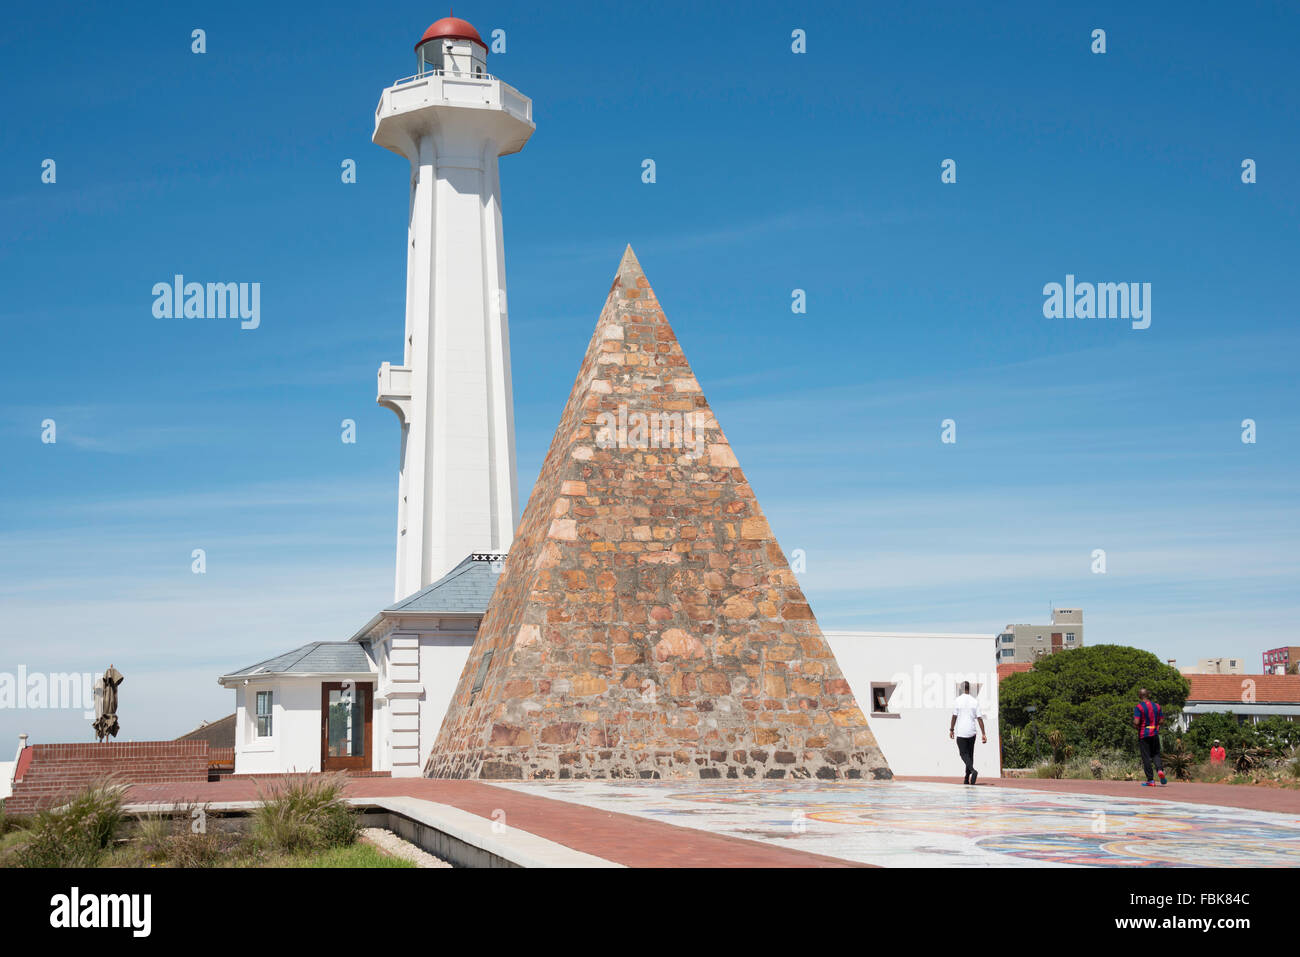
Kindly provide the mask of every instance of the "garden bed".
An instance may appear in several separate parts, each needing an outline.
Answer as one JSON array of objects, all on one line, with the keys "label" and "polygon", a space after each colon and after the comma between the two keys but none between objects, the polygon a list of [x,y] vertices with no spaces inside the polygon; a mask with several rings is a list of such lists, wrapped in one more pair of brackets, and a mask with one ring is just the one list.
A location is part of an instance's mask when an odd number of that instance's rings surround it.
[{"label": "garden bed", "polygon": [[98,783],[68,797],[59,807],[20,819],[0,814],[0,867],[389,867],[450,866],[389,832],[366,827],[368,815],[342,799],[343,780],[332,775],[276,782],[259,795],[259,801],[245,811],[214,811],[203,805],[172,806],[133,813],[122,808],[123,787],[110,781]]}]

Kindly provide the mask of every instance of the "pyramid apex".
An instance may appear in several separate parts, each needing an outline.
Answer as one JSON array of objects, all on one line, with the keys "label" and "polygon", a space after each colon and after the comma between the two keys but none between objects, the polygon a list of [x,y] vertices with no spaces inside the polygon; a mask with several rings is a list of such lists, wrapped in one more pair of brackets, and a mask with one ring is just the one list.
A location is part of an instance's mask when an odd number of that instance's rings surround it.
[{"label": "pyramid apex", "polygon": [[644,276],[644,273],[636,256],[630,244],[626,246],[617,271],[619,278],[627,276]]}]

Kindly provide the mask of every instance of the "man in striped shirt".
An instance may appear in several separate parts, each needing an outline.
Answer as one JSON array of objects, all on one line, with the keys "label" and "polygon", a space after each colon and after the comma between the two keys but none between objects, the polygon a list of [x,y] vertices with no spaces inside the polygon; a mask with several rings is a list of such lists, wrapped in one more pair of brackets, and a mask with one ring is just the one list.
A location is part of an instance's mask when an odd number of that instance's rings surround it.
[{"label": "man in striped shirt", "polygon": [[1146,778],[1143,786],[1154,786],[1152,771],[1154,767],[1162,787],[1167,784],[1160,751],[1159,727],[1163,719],[1163,711],[1159,704],[1151,701],[1147,688],[1142,688],[1139,693],[1141,702],[1134,708],[1134,724],[1139,733],[1139,748]]}]

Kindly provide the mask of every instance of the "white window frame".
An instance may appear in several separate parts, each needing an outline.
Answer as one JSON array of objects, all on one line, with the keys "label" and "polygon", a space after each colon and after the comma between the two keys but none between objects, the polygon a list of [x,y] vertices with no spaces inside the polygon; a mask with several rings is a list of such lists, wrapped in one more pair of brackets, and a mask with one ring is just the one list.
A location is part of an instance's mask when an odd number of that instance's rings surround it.
[{"label": "white window frame", "polygon": [[[253,717],[254,735],[256,739],[270,738],[274,736],[274,693],[273,689],[254,691],[254,713]],[[266,697],[267,709],[264,714],[261,710],[262,695]],[[263,734],[263,718],[265,721],[266,730]]]},{"label": "white window frame", "polygon": [[[890,718],[900,718],[901,714],[888,710],[890,702],[897,688],[897,683],[891,682],[871,682],[869,696],[869,717]],[[882,711],[876,710],[875,703],[877,690],[883,690],[885,694],[885,704],[886,710]]]}]

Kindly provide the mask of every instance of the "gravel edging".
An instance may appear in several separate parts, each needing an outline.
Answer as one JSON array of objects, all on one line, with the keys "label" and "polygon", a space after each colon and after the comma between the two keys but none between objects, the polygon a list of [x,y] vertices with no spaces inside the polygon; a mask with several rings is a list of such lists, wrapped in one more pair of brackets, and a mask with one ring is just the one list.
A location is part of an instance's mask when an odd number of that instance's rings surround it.
[{"label": "gravel edging", "polygon": [[452,868],[452,864],[425,851],[416,845],[383,828],[368,827],[362,829],[359,833],[360,838],[385,853],[411,862],[421,868]]}]

